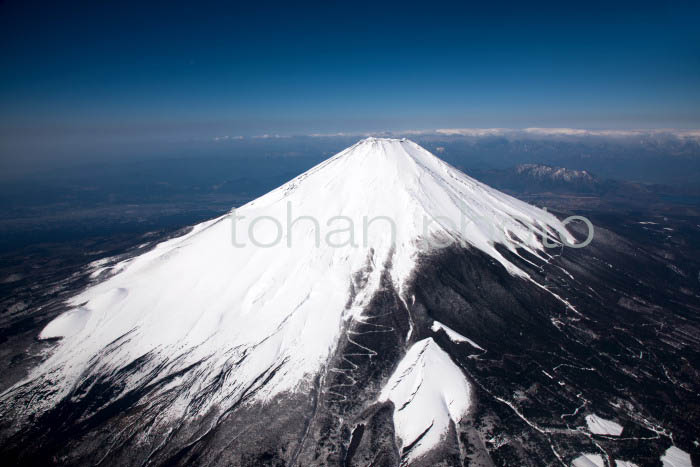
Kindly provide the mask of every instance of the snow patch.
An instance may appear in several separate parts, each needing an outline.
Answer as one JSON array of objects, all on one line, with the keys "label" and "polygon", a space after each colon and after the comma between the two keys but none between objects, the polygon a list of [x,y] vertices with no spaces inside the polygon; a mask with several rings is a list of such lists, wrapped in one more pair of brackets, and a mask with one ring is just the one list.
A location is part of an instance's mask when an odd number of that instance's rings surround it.
[{"label": "snow patch", "polygon": [[615,467],[640,467],[636,464],[628,461],[617,460],[616,458],[615,463]]},{"label": "snow patch", "polygon": [[571,467],[605,467],[605,464],[601,455],[597,454],[583,454],[572,461]]},{"label": "snow patch", "polygon": [[686,452],[674,446],[669,447],[661,458],[663,467],[693,467],[692,464],[690,455]]},{"label": "snow patch", "polygon": [[619,437],[623,430],[623,427],[617,423],[600,417],[594,414],[585,416],[585,418],[589,431],[594,434],[610,435]]},{"label": "snow patch", "polygon": [[451,424],[457,425],[469,410],[471,389],[468,382],[460,369],[440,347],[430,337],[415,343],[408,351],[379,395],[379,401],[392,401],[394,405],[394,422],[397,439],[400,448],[404,448],[420,439],[407,455],[406,462],[408,463],[429,451],[443,440]]},{"label": "snow patch", "polygon": [[440,330],[444,330],[452,342],[459,343],[465,342],[469,344],[473,347],[480,350],[485,351],[483,348],[470,339],[464,336],[453,330],[447,326],[437,321],[434,321],[431,327],[432,332],[437,332]]},{"label": "snow patch", "polygon": [[73,336],[82,330],[85,326],[89,318],[90,310],[83,308],[77,308],[60,315],[49,323],[40,333],[38,337],[40,339],[63,338]]}]

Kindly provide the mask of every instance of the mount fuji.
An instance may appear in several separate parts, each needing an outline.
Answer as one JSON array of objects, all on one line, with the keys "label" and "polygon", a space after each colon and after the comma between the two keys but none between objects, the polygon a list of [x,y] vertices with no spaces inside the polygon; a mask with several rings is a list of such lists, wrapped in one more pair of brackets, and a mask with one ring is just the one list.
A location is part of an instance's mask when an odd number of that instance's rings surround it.
[{"label": "mount fuji", "polygon": [[[606,462],[645,462],[677,444],[689,450],[693,420],[672,414],[640,391],[640,378],[655,378],[681,348],[698,347],[692,332],[674,336],[680,347],[662,346],[660,335],[640,337],[636,329],[656,319],[698,321],[679,309],[677,297],[653,279],[660,267],[655,258],[642,256],[631,242],[599,228],[594,242],[587,248],[566,248],[587,236],[578,225],[565,226],[556,216],[479,183],[407,139],[367,138],[265,195],[225,215],[192,227],[187,234],[160,243],[145,254],[95,263],[92,283],[65,304],[66,310],[42,329],[37,338],[52,344],[40,364],[0,396],[2,453],[23,465],[378,465],[567,465],[585,453],[594,453]],[[664,397],[681,405],[693,397],[680,383]],[[639,281],[654,287],[654,303],[636,296]],[[655,359],[633,361],[641,351]],[[698,298],[685,297],[685,306],[692,307]],[[602,420],[592,430],[585,420]],[[612,435],[598,426],[616,426]],[[645,440],[643,450],[630,447]]]}]

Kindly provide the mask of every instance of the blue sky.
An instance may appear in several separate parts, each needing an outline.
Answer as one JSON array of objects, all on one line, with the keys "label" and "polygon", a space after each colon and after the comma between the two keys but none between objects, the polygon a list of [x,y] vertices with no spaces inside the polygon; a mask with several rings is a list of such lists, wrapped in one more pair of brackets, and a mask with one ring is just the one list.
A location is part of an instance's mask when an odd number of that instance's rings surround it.
[{"label": "blue sky", "polygon": [[6,151],[21,152],[24,145],[71,143],[77,141],[208,138],[220,134],[254,135],[264,133],[294,134],[463,127],[700,128],[700,16],[697,2],[614,3],[602,2],[513,3],[489,2],[476,4],[434,2],[382,4],[356,2],[292,4],[215,2],[42,2],[30,0],[7,0],[0,3],[0,131]]}]

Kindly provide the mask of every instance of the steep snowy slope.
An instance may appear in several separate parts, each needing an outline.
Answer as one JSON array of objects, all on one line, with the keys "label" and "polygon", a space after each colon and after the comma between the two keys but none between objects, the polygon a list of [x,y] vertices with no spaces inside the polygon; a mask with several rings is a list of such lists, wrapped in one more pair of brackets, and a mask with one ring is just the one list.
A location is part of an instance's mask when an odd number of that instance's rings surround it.
[{"label": "steep snowy slope", "polygon": [[[569,235],[552,215],[487,187],[447,165],[411,141],[369,138],[360,142],[264,196],[238,209],[235,213],[196,226],[190,234],[160,244],[156,249],[119,266],[119,273],[72,299],[74,309],[47,325],[40,337],[64,337],[57,350],[31,377],[55,379],[59,389],[42,403],[47,406],[93,374],[109,375],[148,355],[137,371],[129,373],[124,388],[149,380],[158,380],[196,367],[196,371],[183,374],[189,388],[176,407],[170,407],[170,416],[194,415],[215,403],[225,403],[266,382],[256,397],[263,399],[277,393],[302,388],[321,367],[335,347],[345,321],[360,313],[378,285],[378,272],[370,274],[361,290],[350,290],[351,276],[370,263],[392,262],[392,278],[398,291],[411,273],[417,253],[456,240],[486,252],[514,274],[524,274],[501,256],[494,246],[499,243],[514,251],[516,238],[531,252],[544,250],[535,231]],[[218,386],[208,400],[191,403],[205,387]]]},{"label": "steep snowy slope", "polygon": [[[167,431],[173,422],[201,417],[213,410],[223,413],[245,401],[270,402],[276,395],[308,391],[337,348],[348,325],[362,318],[363,312],[380,287],[383,271],[387,273],[401,300],[418,256],[455,242],[487,254],[514,276],[527,279],[527,274],[499,253],[497,244],[516,254],[516,247],[545,259],[542,232],[553,242],[572,238],[554,216],[492,189],[454,169],[409,140],[367,138],[280,187],[225,216],[195,226],[189,234],[164,242],[149,252],[115,266],[111,277],[88,288],[70,301],[72,309],[48,324],[39,337],[62,338],[49,358],[23,382],[1,396],[6,401],[40,386],[42,397],[26,409],[25,414],[41,412],[56,405],[65,396],[76,402],[97,383],[116,390],[109,400],[91,401],[89,414],[122,397],[134,397],[133,388],[146,388],[154,394],[177,394],[176,399],[160,405],[153,426]],[[406,398],[406,388],[438,371],[433,365],[449,370],[454,384],[446,389],[428,384],[415,396],[429,404],[444,401],[447,415],[436,421],[415,454],[437,443],[451,419],[455,424],[468,405],[466,380],[438,345],[430,339],[417,357],[420,345],[416,343],[406,358],[424,369],[410,374],[410,380],[395,380],[381,397],[398,403]],[[403,418],[420,413],[420,408],[397,415],[398,434],[405,445],[415,440],[411,422]]]}]

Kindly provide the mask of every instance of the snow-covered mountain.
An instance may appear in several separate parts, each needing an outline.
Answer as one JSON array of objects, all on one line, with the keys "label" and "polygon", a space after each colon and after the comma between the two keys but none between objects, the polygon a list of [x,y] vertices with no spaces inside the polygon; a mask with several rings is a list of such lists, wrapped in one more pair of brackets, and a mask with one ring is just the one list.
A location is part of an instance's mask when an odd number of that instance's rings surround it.
[{"label": "snow-covered mountain", "polygon": [[[488,188],[451,167],[410,141],[370,138],[359,143],[264,196],[223,217],[195,226],[190,234],[159,245],[155,250],[116,266],[114,276],[76,296],[70,304],[75,307],[49,324],[39,338],[63,338],[58,350],[32,377],[60,380],[56,393],[42,402],[47,405],[64,396],[75,385],[97,375],[112,374],[148,354],[152,358],[124,381],[126,389],[147,379],[159,380],[197,365],[186,394],[163,414],[166,420],[197,416],[202,411],[238,397],[267,378],[255,397],[263,401],[285,391],[305,390],[336,348],[346,321],[362,318],[362,311],[377,290],[382,269],[372,266],[391,262],[391,280],[400,295],[413,269],[425,236],[443,236],[435,242],[462,241],[487,253],[515,274],[524,274],[494,248],[498,243],[514,251],[518,237],[532,254],[544,249],[534,232],[544,230],[566,232],[554,216]],[[220,387],[194,407],[191,402],[215,381]],[[373,270],[357,284],[353,277],[369,269]],[[396,226],[393,237],[389,218]]]},{"label": "snow-covered mountain", "polygon": [[[177,464],[234,465],[418,465],[461,462],[471,459],[488,464],[490,457],[472,422],[477,415],[476,392],[488,394],[542,434],[548,432],[529,420],[505,394],[496,394],[469,368],[518,333],[525,341],[554,333],[582,315],[562,284],[575,279],[560,260],[562,245],[575,239],[554,215],[492,189],[452,167],[409,140],[367,138],[267,194],[222,217],[194,226],[188,234],[163,242],[149,252],[102,268],[99,280],[69,301],[69,309],[43,328],[38,338],[57,340],[48,357],[23,380],[2,395],[2,408],[15,423],[4,435],[20,439],[48,424],[54,432],[30,458],[62,456],[67,463]],[[557,458],[561,449],[545,436]]]}]

